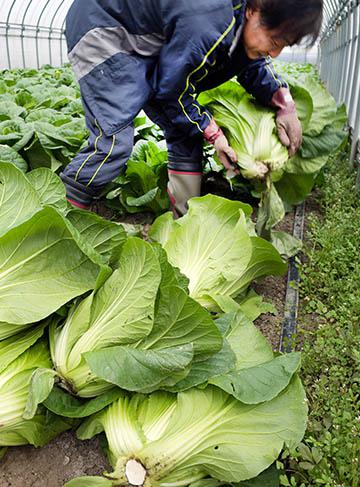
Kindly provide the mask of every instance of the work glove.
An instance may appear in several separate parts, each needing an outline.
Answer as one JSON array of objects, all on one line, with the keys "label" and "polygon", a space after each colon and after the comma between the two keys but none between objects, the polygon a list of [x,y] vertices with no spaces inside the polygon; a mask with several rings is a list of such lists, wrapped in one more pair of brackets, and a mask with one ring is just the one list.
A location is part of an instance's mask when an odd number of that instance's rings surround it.
[{"label": "work glove", "polygon": [[299,120],[297,116],[295,104],[291,96],[290,91],[286,88],[281,88],[272,96],[271,105],[277,108],[276,119],[277,132],[281,143],[288,148],[289,156],[292,156],[296,153],[300,146],[302,141],[302,128]]},{"label": "work glove", "polygon": [[206,141],[214,146],[215,150],[220,161],[224,167],[227,173],[234,175],[239,174],[239,170],[235,167],[238,160],[237,156],[235,152],[230,146],[228,142],[226,137],[221,129],[216,123],[213,118],[210,123],[204,131],[204,137]]}]

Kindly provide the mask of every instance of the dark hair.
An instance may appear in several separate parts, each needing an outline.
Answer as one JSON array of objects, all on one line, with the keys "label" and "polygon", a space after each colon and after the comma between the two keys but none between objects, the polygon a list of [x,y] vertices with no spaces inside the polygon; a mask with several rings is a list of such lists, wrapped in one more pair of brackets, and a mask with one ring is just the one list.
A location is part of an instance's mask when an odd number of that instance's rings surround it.
[{"label": "dark hair", "polygon": [[300,43],[301,39],[306,39],[306,44],[310,47],[315,43],[321,29],[323,14],[323,0],[247,0],[247,6],[252,9],[260,12],[261,20],[262,24],[269,30],[279,30],[279,35],[288,40],[290,45]]}]

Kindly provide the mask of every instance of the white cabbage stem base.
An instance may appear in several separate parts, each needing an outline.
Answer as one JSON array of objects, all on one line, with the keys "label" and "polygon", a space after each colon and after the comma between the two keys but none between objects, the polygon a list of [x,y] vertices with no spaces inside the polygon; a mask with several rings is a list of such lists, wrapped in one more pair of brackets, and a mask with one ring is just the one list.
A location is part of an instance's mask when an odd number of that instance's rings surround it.
[{"label": "white cabbage stem base", "polygon": [[143,486],[146,476],[146,470],[142,464],[138,461],[134,459],[131,459],[126,463],[125,472],[126,477],[130,484],[134,486]]}]

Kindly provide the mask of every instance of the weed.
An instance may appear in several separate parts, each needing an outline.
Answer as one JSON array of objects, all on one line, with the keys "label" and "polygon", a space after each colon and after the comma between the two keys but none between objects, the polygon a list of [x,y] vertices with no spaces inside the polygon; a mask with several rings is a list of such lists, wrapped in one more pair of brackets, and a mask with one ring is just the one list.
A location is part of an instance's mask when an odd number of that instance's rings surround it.
[{"label": "weed", "polygon": [[280,479],[281,486],[299,486],[358,487],[360,483],[360,270],[360,199],[355,187],[355,175],[349,169],[347,154],[343,153],[332,159],[324,172],[318,197],[322,214],[310,215],[304,262],[301,267],[301,297],[299,325],[302,330],[303,354],[302,379],[307,392],[310,410],[308,428],[302,444],[294,451],[284,453],[285,472]]}]

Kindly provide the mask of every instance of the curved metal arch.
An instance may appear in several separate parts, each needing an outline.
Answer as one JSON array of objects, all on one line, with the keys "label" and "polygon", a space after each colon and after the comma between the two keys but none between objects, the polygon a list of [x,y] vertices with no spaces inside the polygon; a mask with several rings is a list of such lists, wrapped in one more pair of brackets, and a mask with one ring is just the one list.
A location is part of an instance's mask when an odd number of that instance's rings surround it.
[{"label": "curved metal arch", "polygon": [[[320,70],[322,79],[338,103],[345,102],[348,112],[348,123],[352,130],[352,146],[350,160],[354,162],[357,153],[360,157],[360,93],[358,88],[360,84],[360,0],[327,0],[325,7],[325,15],[320,44],[321,57]],[[360,184],[360,170],[358,178]]]},{"label": "curved metal arch", "polygon": [[[25,68],[30,64],[39,68],[41,63],[46,62],[57,64],[64,61],[64,27],[66,14],[73,0],[6,0],[6,8],[2,9],[0,17],[0,35],[3,39],[4,45],[4,55],[0,69],[11,69],[16,66]],[[28,55],[29,46],[31,46],[31,62]]]},{"label": "curved metal arch", "polygon": [[[71,6],[71,0],[42,0],[42,6],[35,21],[30,22],[33,25],[26,25],[26,18],[32,6],[35,6],[35,0],[10,0],[10,5],[7,13],[5,25],[6,49],[9,68],[11,69],[12,63],[9,38],[11,37],[10,29],[13,27],[20,31],[21,45],[22,65],[26,67],[25,44],[24,40],[27,29],[35,31],[34,37],[36,48],[36,57],[38,68],[40,64],[39,45],[39,41],[41,37],[41,32],[45,32],[48,36],[49,56],[50,63],[53,63],[53,41],[55,40],[60,43],[60,59],[62,64],[64,62],[63,55],[64,32],[66,12],[62,10],[68,1]],[[359,3],[359,0],[324,0],[324,18],[321,38],[323,39],[329,36]],[[50,12],[51,1],[56,3],[53,13],[49,16],[48,25],[41,25],[45,12]],[[12,22],[11,17],[16,7],[22,7],[17,10],[24,12],[21,14],[21,22]],[[54,27],[57,18],[61,21],[61,26]],[[63,13],[63,19],[59,19],[59,13]]]},{"label": "curved metal arch", "polygon": [[336,11],[338,7],[338,2],[334,0],[328,0],[324,2],[324,10],[326,14],[324,17],[323,28],[323,32],[326,32],[326,29],[331,19]]},{"label": "curved metal arch", "polygon": [[341,24],[348,16],[359,4],[359,0],[329,0],[324,4],[326,11],[326,19],[324,19],[324,23],[322,31],[322,40],[329,36],[335,30],[337,26]]},{"label": "curved metal arch", "polygon": [[25,9],[21,19],[21,32],[22,30],[21,39],[21,45],[22,55],[23,65],[24,69],[26,67],[25,56],[24,34],[25,26],[25,20],[28,12],[32,3],[32,0],[28,0],[28,3]]},{"label": "curved metal arch", "polygon": [[[62,42],[63,38],[65,42],[65,28],[66,16],[64,16],[64,17],[61,30],[62,32],[60,36],[60,39]],[[61,48],[60,54],[61,64],[65,63],[64,62],[63,57],[63,53]]]},{"label": "curved metal arch", "polygon": [[17,1],[18,0],[13,0],[12,4],[10,6],[6,19],[6,26],[5,31],[6,41],[7,57],[8,61],[9,69],[11,69],[11,59],[10,55],[9,36],[10,22],[11,14]]},{"label": "curved metal arch", "polygon": [[323,10],[323,25],[326,24],[331,15],[331,8],[329,4],[328,3],[324,3]]},{"label": "curved metal arch", "polygon": [[[45,4],[44,4],[37,21],[36,26],[35,38],[36,52],[37,65],[38,69],[40,68],[40,64],[39,47],[39,34],[40,30],[41,20],[47,7],[52,0],[46,0]],[[50,31],[49,33],[49,38],[50,36]]]},{"label": "curved metal arch", "polygon": [[[53,30],[53,25],[57,16],[65,1],[66,0],[60,0],[59,4],[52,17],[49,28],[50,29],[49,36],[49,52],[50,64],[52,64],[52,56],[51,41],[51,37],[50,37]],[[63,34],[60,34],[60,48],[61,64],[63,64],[62,59],[61,37],[61,35]],[[63,21],[61,31],[63,32],[64,19]],[[65,20],[65,15],[64,18]]]}]

